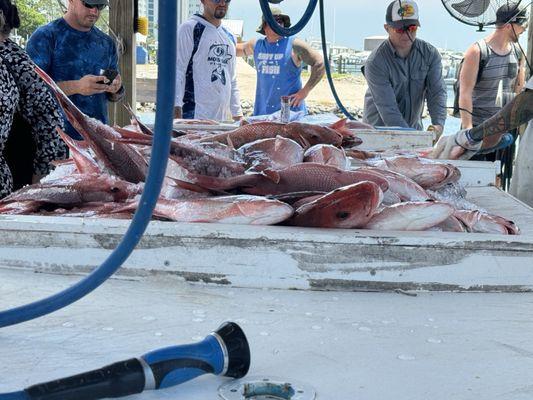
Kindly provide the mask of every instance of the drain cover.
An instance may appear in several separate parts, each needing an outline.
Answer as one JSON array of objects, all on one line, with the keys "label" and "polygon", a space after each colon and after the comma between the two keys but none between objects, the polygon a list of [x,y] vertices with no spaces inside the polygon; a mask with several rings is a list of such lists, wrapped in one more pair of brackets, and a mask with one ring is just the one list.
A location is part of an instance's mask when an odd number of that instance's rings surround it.
[{"label": "drain cover", "polygon": [[315,390],[310,386],[291,380],[287,380],[275,377],[252,377],[244,379],[229,382],[219,387],[218,391],[221,399],[226,400],[315,400],[316,396]]}]

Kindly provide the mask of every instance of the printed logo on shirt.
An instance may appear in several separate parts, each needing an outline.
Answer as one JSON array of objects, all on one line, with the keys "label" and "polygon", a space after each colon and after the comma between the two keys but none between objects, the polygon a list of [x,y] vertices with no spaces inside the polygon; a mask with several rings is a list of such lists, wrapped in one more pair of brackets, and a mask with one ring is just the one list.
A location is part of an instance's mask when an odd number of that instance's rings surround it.
[{"label": "printed logo on shirt", "polygon": [[211,73],[211,82],[214,82],[218,80],[224,85],[226,85],[227,81],[225,69],[232,58],[232,56],[229,51],[229,45],[225,44],[212,44],[209,50],[207,62],[216,68]]},{"label": "printed logo on shirt", "polygon": [[259,53],[257,57],[258,61],[257,67],[261,74],[272,75],[279,75],[281,71],[281,68],[279,64],[279,60],[281,60],[285,57],[283,53]]}]

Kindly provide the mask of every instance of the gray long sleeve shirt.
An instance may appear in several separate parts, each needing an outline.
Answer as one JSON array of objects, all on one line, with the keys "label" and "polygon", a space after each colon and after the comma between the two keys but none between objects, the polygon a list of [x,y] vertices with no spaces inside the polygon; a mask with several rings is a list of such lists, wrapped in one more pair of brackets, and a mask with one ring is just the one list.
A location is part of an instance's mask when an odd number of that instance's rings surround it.
[{"label": "gray long sleeve shirt", "polygon": [[406,58],[401,58],[396,52],[389,40],[382,43],[369,57],[365,65],[364,73],[369,87],[366,93],[364,110],[363,121],[374,126],[388,126],[409,127],[419,130],[423,129],[421,119],[425,100],[427,100],[428,109],[433,125],[444,125],[447,113],[446,108],[447,92],[442,76],[442,70],[441,57],[436,48],[424,41],[416,39],[410,52]]}]

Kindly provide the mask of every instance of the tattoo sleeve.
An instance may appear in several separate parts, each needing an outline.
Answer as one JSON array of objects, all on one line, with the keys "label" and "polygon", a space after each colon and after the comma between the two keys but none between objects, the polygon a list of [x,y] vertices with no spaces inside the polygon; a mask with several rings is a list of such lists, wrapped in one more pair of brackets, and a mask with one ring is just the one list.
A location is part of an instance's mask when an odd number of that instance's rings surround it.
[{"label": "tattoo sleeve", "polygon": [[295,40],[293,43],[293,50],[300,59],[305,63],[311,66],[311,72],[310,77],[306,85],[309,90],[315,87],[320,81],[324,74],[325,69],[323,59],[321,55],[310,47],[308,44],[300,40]]},{"label": "tattoo sleeve", "polygon": [[507,132],[508,131],[516,128],[528,122],[533,119],[533,90],[527,90],[518,95],[500,111],[493,116],[476,127],[472,129],[470,133],[473,139],[477,140],[481,140],[486,137]]}]

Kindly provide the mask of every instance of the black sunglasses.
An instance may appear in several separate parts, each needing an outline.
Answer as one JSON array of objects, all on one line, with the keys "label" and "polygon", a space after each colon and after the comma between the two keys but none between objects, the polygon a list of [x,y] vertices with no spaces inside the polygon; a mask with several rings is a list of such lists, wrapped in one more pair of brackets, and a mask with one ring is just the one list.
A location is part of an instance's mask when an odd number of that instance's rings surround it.
[{"label": "black sunglasses", "polygon": [[274,18],[274,20],[280,25],[287,28],[290,27],[290,20],[287,16],[281,15],[276,15],[272,17]]},{"label": "black sunglasses", "polygon": [[104,9],[106,6],[106,4],[89,4],[86,2],[82,0],[82,4],[87,8],[92,9],[96,8],[97,9],[100,11]]}]

